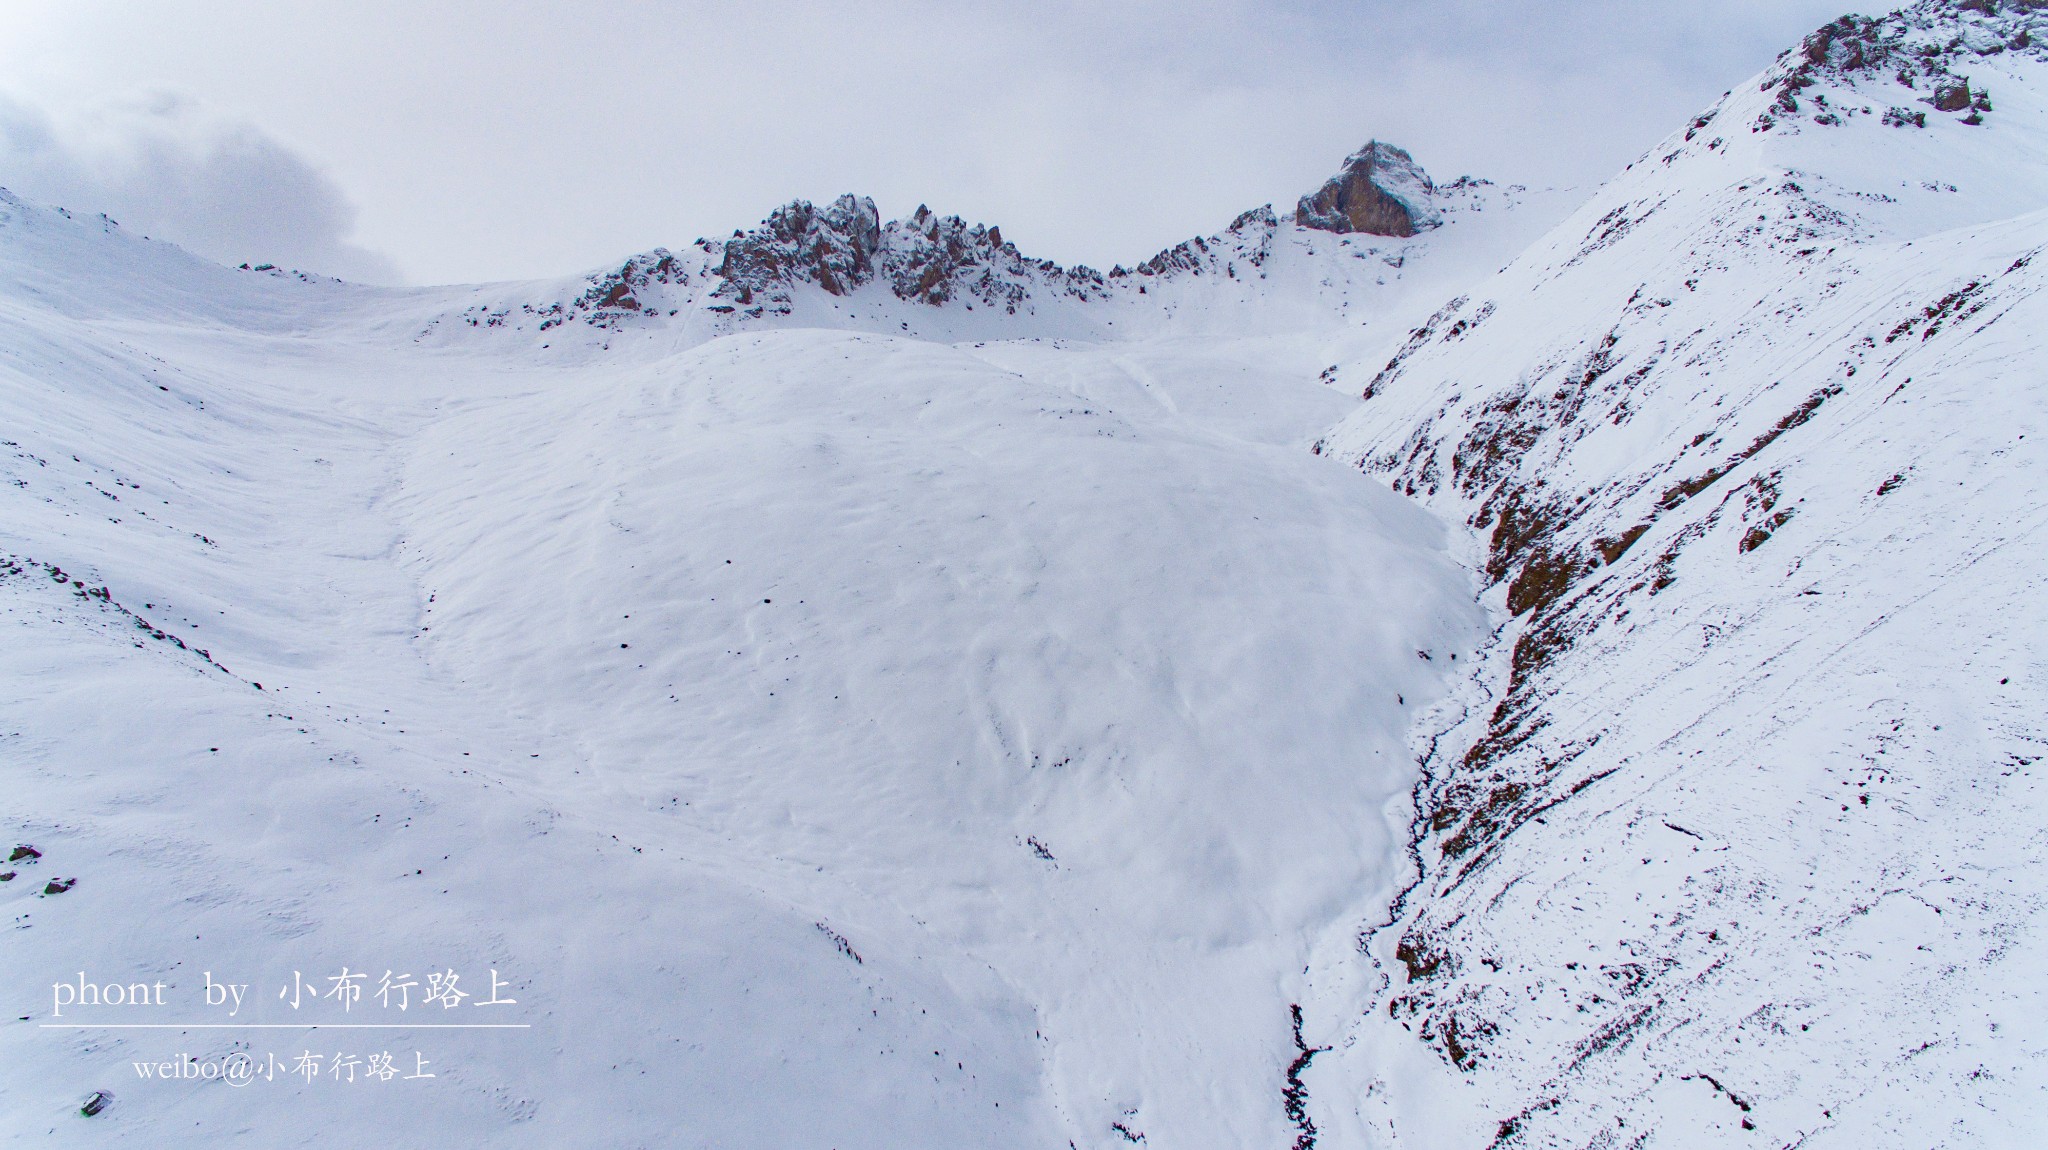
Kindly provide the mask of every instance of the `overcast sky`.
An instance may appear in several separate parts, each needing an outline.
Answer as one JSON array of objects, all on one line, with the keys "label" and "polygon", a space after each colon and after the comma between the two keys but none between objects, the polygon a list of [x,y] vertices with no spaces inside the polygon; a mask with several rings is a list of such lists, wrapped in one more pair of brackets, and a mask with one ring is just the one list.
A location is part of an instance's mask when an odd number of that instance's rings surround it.
[{"label": "overcast sky", "polygon": [[1570,0],[1530,5],[1454,0],[1118,0],[675,3],[296,3],[289,0],[214,0],[207,4],[25,0],[0,6],[0,184],[30,197],[95,212],[226,261],[266,260],[363,279],[422,283],[559,275],[753,223],[781,201],[864,192],[895,216],[920,204],[997,225],[1029,255],[1102,266],[1134,262],[1263,202],[1288,207],[1370,137],[1404,145],[1438,179],[1469,173],[1536,184],[1594,185],[1842,8],[1842,0]]}]

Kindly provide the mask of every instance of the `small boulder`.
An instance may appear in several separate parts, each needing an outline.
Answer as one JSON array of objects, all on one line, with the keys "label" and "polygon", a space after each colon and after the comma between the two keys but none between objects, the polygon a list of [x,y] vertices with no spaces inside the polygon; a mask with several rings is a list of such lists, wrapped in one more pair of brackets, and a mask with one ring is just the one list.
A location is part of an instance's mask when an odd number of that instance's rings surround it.
[{"label": "small boulder", "polygon": [[1971,104],[1972,96],[1968,83],[1965,81],[1943,82],[1937,86],[1932,99],[1933,106],[1937,111],[1950,112],[1965,110]]}]

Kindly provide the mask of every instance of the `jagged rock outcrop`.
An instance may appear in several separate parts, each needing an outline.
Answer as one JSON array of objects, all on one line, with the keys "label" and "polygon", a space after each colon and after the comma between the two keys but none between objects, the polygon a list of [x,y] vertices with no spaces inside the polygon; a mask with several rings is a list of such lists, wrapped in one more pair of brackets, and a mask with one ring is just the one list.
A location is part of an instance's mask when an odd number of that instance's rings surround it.
[{"label": "jagged rock outcrop", "polygon": [[970,227],[958,216],[939,217],[922,204],[910,217],[889,223],[885,240],[888,250],[886,269],[892,290],[899,298],[939,305],[954,297],[955,279],[971,269],[979,269],[988,279],[991,269],[1006,262],[1023,264],[1014,247],[1004,243],[999,229],[976,224]]},{"label": "jagged rock outcrop", "polygon": [[1338,233],[1359,233],[1406,238],[1441,224],[1441,217],[1432,202],[1435,189],[1427,174],[1404,149],[1374,140],[1348,158],[1342,170],[1313,194],[1300,198],[1294,220],[1301,227]]},{"label": "jagged rock outcrop", "polygon": [[881,240],[880,216],[872,199],[847,194],[822,210],[801,199],[777,208],[762,224],[750,231],[735,233],[724,249],[724,258],[715,273],[725,282],[712,294],[744,305],[753,303],[755,295],[800,282],[813,282],[833,295],[843,295],[870,279]]},{"label": "jagged rock outcrop", "polygon": [[[1845,16],[1807,36],[1798,49],[1784,53],[1762,80],[1763,91],[1776,91],[1776,101],[1753,120],[1752,131],[1765,131],[1803,119],[1828,128],[1842,125],[1845,117],[1872,113],[1860,106],[1831,105],[1825,93],[1805,91],[1823,81],[1883,84],[1882,90],[1940,113],[1961,113],[1963,122],[1978,125],[1992,108],[1988,93],[1960,71],[1969,61],[2013,52],[2048,59],[2048,47],[2035,32],[2048,5],[2035,0],[1933,0],[1880,17]],[[1888,126],[1925,127],[1926,112],[1919,108],[1891,106],[1881,120]]]},{"label": "jagged rock outcrop", "polygon": [[844,194],[823,210],[799,200],[777,209],[759,228],[734,234],[715,273],[723,282],[712,294],[740,306],[763,305],[776,314],[790,314],[789,287],[811,282],[832,295],[846,295],[879,277],[899,299],[937,306],[958,298],[1014,313],[1027,304],[1037,283],[1083,298],[1100,290],[1103,277],[1082,265],[1067,270],[1050,261],[1028,260],[1003,238],[999,228],[967,223],[958,216],[938,216],[922,205],[909,217],[882,224],[872,199]]},{"label": "jagged rock outcrop", "polygon": [[939,306],[959,297],[1013,314],[1030,299],[1033,282],[1044,282],[1067,294],[1087,298],[1099,294],[1104,278],[1085,266],[1065,270],[1051,260],[1029,260],[1001,236],[1000,228],[967,223],[958,216],[938,216],[922,205],[909,217],[889,223],[882,236],[881,268],[895,296],[904,300]]},{"label": "jagged rock outcrop", "polygon": [[629,258],[617,271],[593,278],[590,288],[576,302],[576,306],[585,310],[608,310],[627,312],[655,310],[651,304],[643,303],[641,297],[651,285],[687,286],[692,279],[677,257],[663,247]]}]

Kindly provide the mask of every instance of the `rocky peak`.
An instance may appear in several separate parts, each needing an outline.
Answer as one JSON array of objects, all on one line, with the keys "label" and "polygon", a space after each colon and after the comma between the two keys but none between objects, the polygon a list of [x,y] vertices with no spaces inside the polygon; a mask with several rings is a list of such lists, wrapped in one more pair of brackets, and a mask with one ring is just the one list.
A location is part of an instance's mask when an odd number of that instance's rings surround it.
[{"label": "rocky peak", "polygon": [[791,313],[791,286],[813,282],[832,295],[845,295],[878,278],[900,299],[937,306],[959,298],[969,306],[988,305],[1013,313],[1026,305],[1038,283],[1084,299],[1102,293],[1102,276],[1082,266],[1066,270],[1049,261],[1027,259],[993,227],[939,215],[922,205],[910,216],[883,224],[871,198],[843,195],[822,210],[803,200],[784,205],[754,229],[735,233],[723,246],[723,258],[713,273],[723,281],[712,294],[754,312]]},{"label": "rocky peak", "polygon": [[831,294],[843,295],[873,277],[875,255],[881,245],[881,224],[873,199],[847,194],[820,210],[807,201],[797,200],[776,209],[762,224],[747,232],[735,232],[724,248],[724,258],[715,273],[724,281],[714,294],[748,305],[757,293],[775,290],[797,282],[814,282]]},{"label": "rocky peak", "polygon": [[1348,158],[1342,169],[1317,191],[1300,199],[1294,218],[1298,226],[1337,233],[1362,233],[1394,237],[1408,237],[1441,224],[1441,218],[1432,201],[1436,189],[1428,176],[1406,150],[1374,140]]},{"label": "rocky peak", "polygon": [[[946,303],[967,282],[979,278],[992,284],[997,278],[987,273],[1010,273],[1009,279],[1022,274],[1029,263],[1001,237],[1000,228],[968,224],[958,216],[938,216],[922,204],[910,217],[888,223],[883,236],[883,268],[893,292],[901,299],[935,305]],[[1012,292],[1001,293],[1009,303],[1022,301],[1021,285],[1011,283]]]}]

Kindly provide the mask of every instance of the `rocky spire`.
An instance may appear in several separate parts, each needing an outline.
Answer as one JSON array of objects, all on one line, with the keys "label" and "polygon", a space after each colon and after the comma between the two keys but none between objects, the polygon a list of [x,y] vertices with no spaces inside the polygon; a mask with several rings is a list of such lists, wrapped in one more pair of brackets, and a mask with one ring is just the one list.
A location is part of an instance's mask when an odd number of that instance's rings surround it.
[{"label": "rocky spire", "polygon": [[1300,199],[1294,221],[1301,227],[1340,233],[1363,233],[1404,238],[1442,223],[1432,201],[1435,189],[1429,177],[1405,150],[1374,140],[1348,158],[1342,170],[1315,193]]},{"label": "rocky spire", "polygon": [[716,273],[725,281],[715,294],[732,297],[743,304],[752,302],[755,293],[798,282],[814,282],[836,296],[858,287],[872,276],[874,256],[880,245],[881,228],[875,203],[869,198],[843,195],[822,210],[800,199],[775,210],[759,228],[735,235],[724,247],[724,258]]},{"label": "rocky spire", "polygon": [[[996,227],[966,223],[957,216],[939,216],[921,204],[912,216],[882,224],[873,200],[846,194],[822,209],[800,199],[775,210],[759,227],[737,233],[715,249],[722,255],[711,273],[722,282],[709,295],[724,302],[711,305],[713,311],[789,315],[794,305],[791,288],[812,283],[833,295],[847,295],[872,282],[881,281],[900,299],[937,306],[959,298],[966,307],[989,306],[1012,314],[1027,307],[1035,286],[1083,299],[1101,295],[1104,277],[1083,265],[1067,270],[1049,261],[1025,259]],[[617,290],[629,296],[631,284]]]}]

